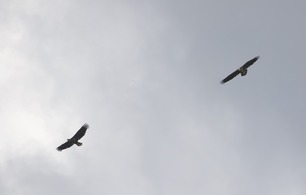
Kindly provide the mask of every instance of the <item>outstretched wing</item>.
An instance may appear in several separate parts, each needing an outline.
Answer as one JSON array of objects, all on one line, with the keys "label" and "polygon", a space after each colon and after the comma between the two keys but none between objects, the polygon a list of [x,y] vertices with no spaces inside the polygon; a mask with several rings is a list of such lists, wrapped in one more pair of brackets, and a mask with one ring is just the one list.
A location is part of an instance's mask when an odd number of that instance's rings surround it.
[{"label": "outstretched wing", "polygon": [[226,78],[221,81],[221,84],[223,84],[227,82],[235,77],[240,73],[239,69],[238,69],[232,73],[226,77]]},{"label": "outstretched wing", "polygon": [[58,147],[57,148],[58,151],[61,151],[68,148],[72,146],[73,144],[74,143],[68,141]]},{"label": "outstretched wing", "polygon": [[248,68],[249,67],[256,62],[259,58],[259,56],[258,56],[254,58],[245,63],[242,67],[244,68]]},{"label": "outstretched wing", "polygon": [[79,140],[80,139],[85,135],[86,131],[89,127],[89,126],[86,122],[77,132],[71,139],[75,140]]}]

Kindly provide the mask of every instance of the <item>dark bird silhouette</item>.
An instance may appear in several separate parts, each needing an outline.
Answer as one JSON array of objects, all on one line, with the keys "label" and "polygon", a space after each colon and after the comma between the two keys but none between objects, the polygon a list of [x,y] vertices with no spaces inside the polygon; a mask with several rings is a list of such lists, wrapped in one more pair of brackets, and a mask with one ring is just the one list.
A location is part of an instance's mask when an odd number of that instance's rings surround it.
[{"label": "dark bird silhouette", "polygon": [[82,143],[78,141],[84,136],[86,132],[89,127],[89,125],[85,123],[77,132],[72,138],[68,139],[67,140],[67,141],[58,147],[57,148],[58,151],[61,151],[70,147],[75,144],[78,146],[81,146],[82,144]]},{"label": "dark bird silhouette", "polygon": [[224,79],[221,82],[221,84],[223,84],[229,81],[235,77],[239,74],[241,74],[241,76],[245,76],[247,73],[247,69],[256,62],[259,58],[259,56],[258,56],[254,58],[245,63],[245,64],[229,75]]}]

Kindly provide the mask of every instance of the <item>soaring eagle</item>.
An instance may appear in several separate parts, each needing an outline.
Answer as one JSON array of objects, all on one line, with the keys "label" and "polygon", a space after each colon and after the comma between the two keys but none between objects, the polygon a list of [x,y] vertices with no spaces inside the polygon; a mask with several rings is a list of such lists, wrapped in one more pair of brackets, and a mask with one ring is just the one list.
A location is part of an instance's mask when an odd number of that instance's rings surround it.
[{"label": "soaring eagle", "polygon": [[248,61],[242,66],[235,71],[229,75],[224,79],[221,82],[221,84],[223,84],[229,81],[235,77],[239,74],[241,74],[241,76],[245,76],[247,73],[247,68],[248,68],[253,64],[259,59],[259,56],[256,57]]},{"label": "soaring eagle", "polygon": [[86,131],[89,127],[89,125],[85,123],[77,132],[71,139],[67,139],[67,141],[58,147],[57,148],[58,151],[61,151],[70,147],[75,144],[78,146],[81,146],[82,144],[82,143],[78,141],[85,135]]}]

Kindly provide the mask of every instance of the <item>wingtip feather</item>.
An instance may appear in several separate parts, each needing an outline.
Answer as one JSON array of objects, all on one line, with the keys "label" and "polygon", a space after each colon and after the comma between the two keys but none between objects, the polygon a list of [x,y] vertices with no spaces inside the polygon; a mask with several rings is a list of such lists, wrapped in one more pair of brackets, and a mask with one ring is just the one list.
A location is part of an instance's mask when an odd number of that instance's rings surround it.
[{"label": "wingtip feather", "polygon": [[87,129],[89,128],[89,126],[86,122],[83,126],[84,127]]}]

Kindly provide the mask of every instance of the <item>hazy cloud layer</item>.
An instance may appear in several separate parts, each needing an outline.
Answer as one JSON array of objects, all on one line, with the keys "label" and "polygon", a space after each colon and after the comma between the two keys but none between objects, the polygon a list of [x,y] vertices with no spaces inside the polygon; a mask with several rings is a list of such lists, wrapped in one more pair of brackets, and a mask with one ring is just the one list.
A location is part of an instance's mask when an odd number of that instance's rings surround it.
[{"label": "hazy cloud layer", "polygon": [[[251,195],[255,194],[302,195],[306,194],[305,117],[306,112],[305,71],[304,59],[306,50],[305,2],[301,1],[196,1],[136,1],[51,1],[29,0],[20,2],[15,0],[9,1],[1,0],[0,5],[0,78],[1,100],[0,113],[2,126],[0,148],[0,194],[6,195],[41,194],[116,194],[151,195],[176,194]],[[91,126],[82,141],[84,145],[80,147],[75,146],[59,153],[55,148],[76,132],[86,121]],[[250,69],[246,77],[239,76],[225,85],[218,82],[248,60],[258,55],[262,56]]]}]

